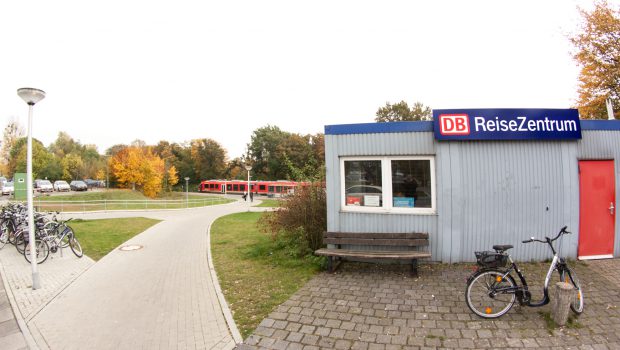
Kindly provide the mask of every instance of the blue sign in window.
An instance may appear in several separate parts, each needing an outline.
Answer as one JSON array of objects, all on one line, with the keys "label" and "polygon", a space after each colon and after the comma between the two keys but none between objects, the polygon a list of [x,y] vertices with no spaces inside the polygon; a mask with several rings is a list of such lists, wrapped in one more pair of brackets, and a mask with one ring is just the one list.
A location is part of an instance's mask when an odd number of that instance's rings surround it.
[{"label": "blue sign in window", "polygon": [[410,197],[394,197],[393,200],[393,207],[400,207],[413,208],[414,206],[414,198]]},{"label": "blue sign in window", "polygon": [[581,139],[581,127],[577,109],[447,109],[433,111],[434,125],[434,132],[436,140],[526,140],[530,139],[549,140]]}]

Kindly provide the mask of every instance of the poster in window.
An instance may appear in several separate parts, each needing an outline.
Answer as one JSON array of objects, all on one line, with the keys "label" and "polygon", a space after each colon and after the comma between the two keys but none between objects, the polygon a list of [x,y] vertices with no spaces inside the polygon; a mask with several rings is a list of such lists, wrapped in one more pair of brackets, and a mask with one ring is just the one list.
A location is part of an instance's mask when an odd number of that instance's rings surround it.
[{"label": "poster in window", "polygon": [[351,205],[360,206],[361,204],[361,197],[355,196],[347,196],[346,199],[346,203],[347,205]]},{"label": "poster in window", "polygon": [[380,205],[380,196],[376,195],[364,195],[364,205],[367,206],[379,207]]},{"label": "poster in window", "polygon": [[413,208],[414,206],[414,198],[412,197],[394,197],[393,200],[393,207],[398,207]]}]

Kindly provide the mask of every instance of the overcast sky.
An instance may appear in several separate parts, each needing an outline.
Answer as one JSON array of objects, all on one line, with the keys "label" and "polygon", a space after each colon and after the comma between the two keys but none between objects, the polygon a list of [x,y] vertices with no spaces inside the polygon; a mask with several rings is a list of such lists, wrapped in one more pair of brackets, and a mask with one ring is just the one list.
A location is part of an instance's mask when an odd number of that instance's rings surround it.
[{"label": "overcast sky", "polygon": [[199,1],[117,1],[13,0],[0,3],[0,121],[3,129],[12,117],[27,125],[27,105],[15,94],[19,87],[35,87],[46,91],[47,97],[35,107],[33,136],[48,146],[62,130],[83,144],[96,144],[100,153],[115,144],[128,144],[137,138],[153,145],[162,140],[180,143],[198,138],[213,138],[227,150],[230,158],[242,155],[254,129],[271,124],[287,131],[305,134],[323,132],[324,125],[372,122],[377,108],[388,102],[421,102],[433,108],[569,108],[575,104],[578,72],[567,35],[576,30],[580,22],[577,6],[591,8],[591,1],[572,0],[522,1]]}]

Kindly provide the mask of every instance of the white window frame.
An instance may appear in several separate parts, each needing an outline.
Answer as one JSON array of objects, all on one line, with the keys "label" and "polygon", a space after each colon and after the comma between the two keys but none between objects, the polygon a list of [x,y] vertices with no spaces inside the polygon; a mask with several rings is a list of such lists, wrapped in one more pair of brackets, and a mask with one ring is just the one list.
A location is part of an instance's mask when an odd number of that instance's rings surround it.
[{"label": "white window frame", "polygon": [[[346,212],[388,213],[403,214],[421,214],[423,215],[436,214],[436,187],[435,164],[435,156],[349,156],[340,158],[340,193],[341,211]],[[409,208],[393,207],[392,180],[392,160],[429,160],[431,183],[431,208]],[[377,161],[381,161],[382,191],[382,198],[383,202],[381,207],[351,206],[346,206],[345,179],[345,161]]]}]

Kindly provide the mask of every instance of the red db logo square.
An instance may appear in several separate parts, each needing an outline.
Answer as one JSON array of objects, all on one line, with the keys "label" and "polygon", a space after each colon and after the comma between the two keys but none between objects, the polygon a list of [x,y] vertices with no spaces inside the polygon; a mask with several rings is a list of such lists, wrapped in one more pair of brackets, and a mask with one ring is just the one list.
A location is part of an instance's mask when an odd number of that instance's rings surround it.
[{"label": "red db logo square", "polygon": [[469,135],[470,133],[469,119],[467,114],[443,114],[439,116],[440,132],[443,135]]}]

